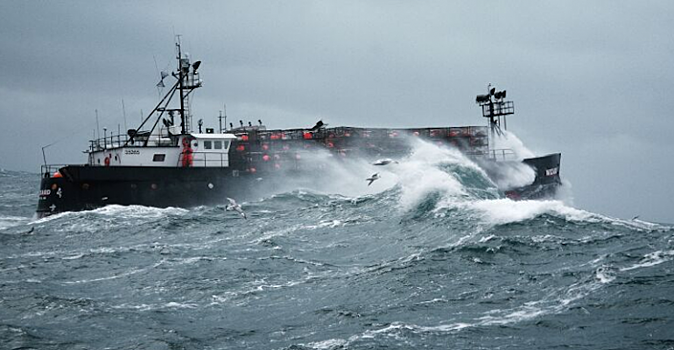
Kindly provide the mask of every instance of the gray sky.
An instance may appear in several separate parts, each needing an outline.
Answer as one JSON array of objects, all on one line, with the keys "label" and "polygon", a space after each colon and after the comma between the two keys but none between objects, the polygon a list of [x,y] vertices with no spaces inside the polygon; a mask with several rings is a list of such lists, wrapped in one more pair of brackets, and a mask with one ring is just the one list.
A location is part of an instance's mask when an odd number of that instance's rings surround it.
[{"label": "gray sky", "polygon": [[490,82],[508,90],[508,98],[515,101],[516,115],[508,119],[509,129],[537,153],[562,152],[562,176],[572,184],[576,207],[623,218],[639,215],[644,219],[674,223],[674,145],[671,112],[674,108],[671,85],[674,80],[674,2],[668,1],[511,1],[451,2],[445,1],[313,1],[142,2],[122,1],[0,1],[0,131],[0,168],[37,172],[42,161],[40,146],[64,139],[46,150],[49,163],[85,162],[84,150],[95,126],[95,112],[98,108],[101,127],[124,128],[121,100],[125,101],[128,127],[138,124],[141,110],[149,112],[157,101],[158,70],[173,68],[174,33],[183,35],[183,46],[195,60],[200,59],[204,88],[196,92],[193,112],[213,127],[224,102],[230,119],[263,120],[270,127],[308,127],[321,118],[332,125],[407,127],[484,124],[473,98]]}]

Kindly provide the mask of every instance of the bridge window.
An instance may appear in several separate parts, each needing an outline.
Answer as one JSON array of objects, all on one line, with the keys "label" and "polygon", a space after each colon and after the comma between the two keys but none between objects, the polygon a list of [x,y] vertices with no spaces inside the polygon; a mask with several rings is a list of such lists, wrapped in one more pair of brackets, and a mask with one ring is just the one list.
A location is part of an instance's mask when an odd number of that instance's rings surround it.
[{"label": "bridge window", "polygon": [[153,158],[153,162],[164,162],[165,158],[165,154],[154,154]]},{"label": "bridge window", "polygon": [[204,149],[212,149],[212,142],[210,141],[204,141]]},{"label": "bridge window", "polygon": [[222,141],[214,141],[214,149],[222,149]]}]

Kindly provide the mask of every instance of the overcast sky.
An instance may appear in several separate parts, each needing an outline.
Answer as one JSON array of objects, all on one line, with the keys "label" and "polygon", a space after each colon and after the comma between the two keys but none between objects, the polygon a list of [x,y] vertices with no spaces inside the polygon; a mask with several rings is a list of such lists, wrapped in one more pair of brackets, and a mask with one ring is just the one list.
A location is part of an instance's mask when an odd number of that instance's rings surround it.
[{"label": "overcast sky", "polygon": [[508,90],[508,98],[515,101],[516,115],[508,119],[508,128],[537,153],[562,152],[561,176],[571,183],[576,207],[626,219],[638,215],[648,220],[674,223],[674,129],[671,112],[674,108],[674,1],[463,1],[338,1],[225,1],[219,2],[51,1],[0,1],[0,168],[38,172],[42,158],[40,146],[62,140],[46,150],[49,163],[82,163],[87,158],[81,153],[96,126],[95,109],[107,130],[124,129],[122,103],[124,99],[128,128],[139,124],[141,109],[147,114],[157,102],[158,70],[173,69],[174,34],[182,34],[183,48],[200,61],[204,87],[195,93],[194,115],[214,127],[225,102],[229,119],[262,120],[270,127],[304,127],[322,119],[331,125],[401,127],[484,125],[474,95],[484,93],[489,82]]}]

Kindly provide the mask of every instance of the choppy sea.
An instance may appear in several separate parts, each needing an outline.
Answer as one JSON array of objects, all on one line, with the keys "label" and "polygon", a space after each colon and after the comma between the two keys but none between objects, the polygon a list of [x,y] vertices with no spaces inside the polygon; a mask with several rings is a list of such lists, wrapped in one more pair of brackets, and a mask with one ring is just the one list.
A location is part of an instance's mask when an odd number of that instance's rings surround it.
[{"label": "choppy sea", "polygon": [[91,211],[64,213],[38,220],[33,216],[38,197],[39,174],[3,171],[0,177],[0,349],[575,349],[674,349],[674,231],[670,225],[609,217],[575,208],[560,200],[514,202],[503,197],[479,169],[451,154],[408,163],[396,181],[380,181],[358,194],[358,183],[343,191],[296,189],[241,204],[248,220],[220,205],[185,209],[114,205]]}]

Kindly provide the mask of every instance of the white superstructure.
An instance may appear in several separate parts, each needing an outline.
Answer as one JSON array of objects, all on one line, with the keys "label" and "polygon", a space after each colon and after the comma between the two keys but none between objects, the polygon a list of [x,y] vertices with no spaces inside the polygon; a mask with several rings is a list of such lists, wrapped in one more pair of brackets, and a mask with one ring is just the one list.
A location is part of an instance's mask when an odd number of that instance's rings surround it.
[{"label": "white superstructure", "polygon": [[[91,141],[89,149],[85,151],[88,155],[88,165],[108,167],[129,166],[156,167],[229,167],[229,152],[232,141],[237,139],[235,135],[226,133],[215,133],[213,129],[206,129],[206,133],[201,133],[201,121],[199,121],[199,133],[193,133],[191,129],[192,116],[190,112],[189,94],[203,85],[198,72],[201,60],[192,64],[187,55],[182,55],[179,41],[176,45],[178,64],[177,70],[171,74],[177,80],[164,97],[144,120],[138,128],[128,130],[126,135],[107,135],[105,128],[103,138]],[[179,95],[179,106],[168,107],[175,93]],[[170,74],[162,72],[158,86],[164,87],[164,80]],[[152,127],[147,130],[142,130],[145,125]]]},{"label": "white superstructure", "polygon": [[112,166],[177,167],[229,167],[229,151],[232,141],[237,139],[234,134],[204,134],[194,133],[176,136],[163,142],[156,140],[150,145],[144,145],[140,140],[126,145],[110,140],[94,150],[89,151],[88,166]]}]

